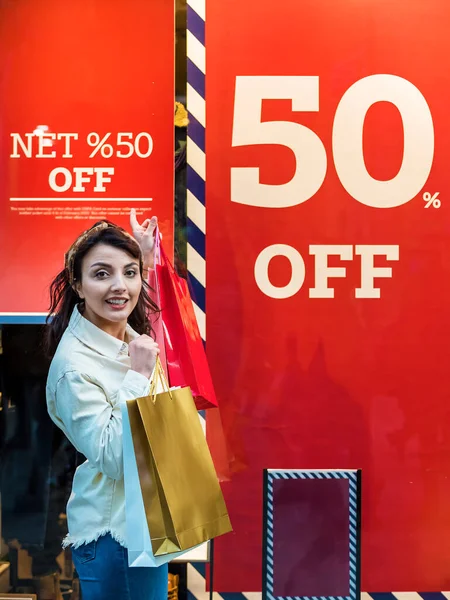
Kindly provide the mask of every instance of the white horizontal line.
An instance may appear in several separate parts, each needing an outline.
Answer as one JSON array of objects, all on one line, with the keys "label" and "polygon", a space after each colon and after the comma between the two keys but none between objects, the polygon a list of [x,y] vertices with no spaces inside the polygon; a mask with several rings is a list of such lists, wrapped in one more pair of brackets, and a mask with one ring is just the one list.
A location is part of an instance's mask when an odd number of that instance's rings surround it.
[{"label": "white horizontal line", "polygon": [[76,198],[68,198],[64,197],[58,198],[41,198],[37,197],[29,198],[17,198],[15,197],[10,199],[11,202],[58,202],[62,203],[67,202],[86,202],[90,201],[97,202],[126,202],[130,203],[135,202],[150,202],[154,199],[150,198],[110,198],[98,197],[88,198],[84,197]]}]

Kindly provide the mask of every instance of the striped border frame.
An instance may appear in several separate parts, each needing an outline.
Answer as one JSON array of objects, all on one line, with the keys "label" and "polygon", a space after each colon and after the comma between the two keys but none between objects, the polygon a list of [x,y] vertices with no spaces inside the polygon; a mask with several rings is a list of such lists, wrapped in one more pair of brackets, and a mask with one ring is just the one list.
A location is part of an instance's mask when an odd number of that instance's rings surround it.
[{"label": "striped border frame", "polygon": [[205,98],[205,80],[206,66],[205,43],[205,20],[206,0],[188,0],[187,9],[187,106],[189,117],[187,141],[187,263],[189,283],[196,316],[201,336],[204,342],[206,341],[206,308],[205,293],[206,281],[205,248],[206,224],[205,201],[206,168],[205,145],[206,109]]},{"label": "striped border frame", "polygon": [[[205,86],[206,61],[205,46],[205,16],[206,0],[187,0],[187,108],[189,117],[187,139],[187,259],[188,281],[194,310],[202,341],[206,344],[206,306],[205,293],[206,281],[205,246],[206,224],[205,201],[206,168],[205,147],[205,127],[206,123]],[[212,562],[213,541],[206,544],[205,552]],[[199,417],[206,436],[206,424],[205,411],[199,411]]]},{"label": "striped border frame", "polygon": [[361,472],[356,470],[341,471],[335,470],[322,471],[310,470],[279,470],[265,469],[264,474],[264,526],[263,531],[264,535],[263,550],[263,599],[274,600],[284,600],[283,596],[274,596],[274,592],[273,523],[273,485],[275,480],[345,479],[349,481],[349,595],[345,597],[338,596],[318,597],[310,597],[302,596],[288,597],[287,600],[356,600],[360,594],[360,490]]}]

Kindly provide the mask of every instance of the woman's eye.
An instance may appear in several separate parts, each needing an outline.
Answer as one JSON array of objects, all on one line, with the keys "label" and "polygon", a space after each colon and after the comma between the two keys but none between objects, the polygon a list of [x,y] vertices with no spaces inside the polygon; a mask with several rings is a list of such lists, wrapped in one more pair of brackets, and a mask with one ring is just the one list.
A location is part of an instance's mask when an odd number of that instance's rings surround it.
[{"label": "woman's eye", "polygon": [[105,271],[98,271],[95,276],[100,279],[104,278],[109,274]]},{"label": "woman's eye", "polygon": [[133,277],[137,275],[137,272],[135,270],[131,269],[126,272],[126,273],[128,276]]}]

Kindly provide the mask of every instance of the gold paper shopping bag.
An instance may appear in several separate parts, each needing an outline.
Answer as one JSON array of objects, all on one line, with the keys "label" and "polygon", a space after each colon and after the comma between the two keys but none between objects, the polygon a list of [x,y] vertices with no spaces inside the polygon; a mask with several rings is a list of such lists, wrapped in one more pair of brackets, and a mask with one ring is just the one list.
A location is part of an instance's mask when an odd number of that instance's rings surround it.
[{"label": "gold paper shopping bag", "polygon": [[[140,481],[153,551],[156,556],[188,549],[232,530],[225,503],[191,392],[189,388],[169,389],[161,364],[157,362],[149,396],[127,402]],[[158,385],[165,390],[157,393]]]}]

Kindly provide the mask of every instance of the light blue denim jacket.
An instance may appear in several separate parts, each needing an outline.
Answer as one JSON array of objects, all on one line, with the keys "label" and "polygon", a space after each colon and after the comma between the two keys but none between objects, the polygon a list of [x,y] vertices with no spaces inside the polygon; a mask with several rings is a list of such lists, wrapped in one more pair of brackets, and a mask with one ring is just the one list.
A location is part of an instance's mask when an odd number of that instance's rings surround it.
[{"label": "light blue denim jacket", "polygon": [[[125,547],[125,504],[123,475],[121,402],[147,395],[149,388],[149,380],[141,374],[131,370],[127,344],[104,332],[82,316],[76,307],[73,312],[67,329],[64,333],[50,367],[47,383],[47,404],[50,417],[87,460],[77,468],[67,509],[68,527],[69,533],[64,542],[64,547],[71,545],[75,547],[94,540],[107,532]],[[139,335],[128,325],[126,340],[134,339]]]}]

